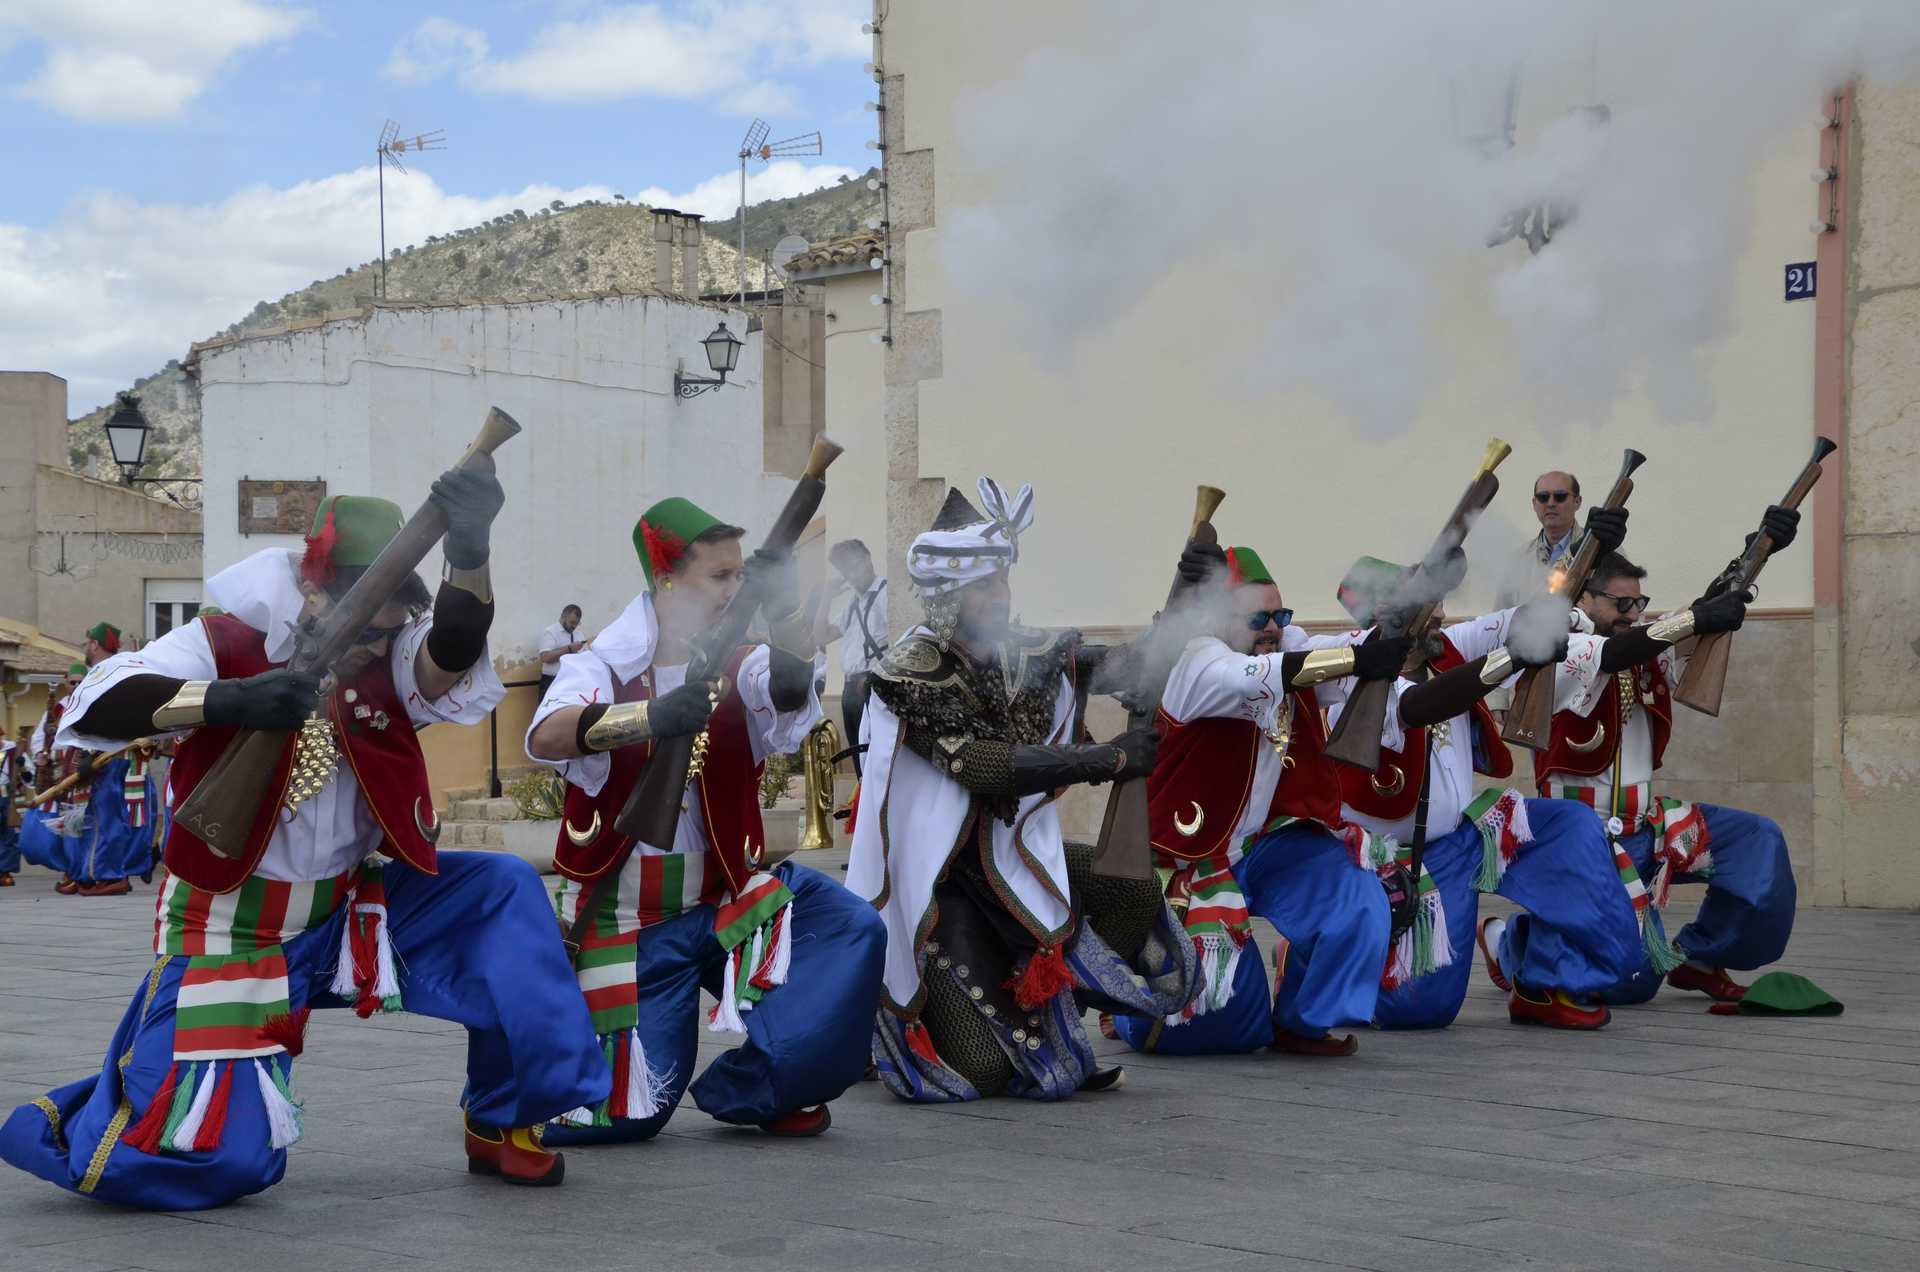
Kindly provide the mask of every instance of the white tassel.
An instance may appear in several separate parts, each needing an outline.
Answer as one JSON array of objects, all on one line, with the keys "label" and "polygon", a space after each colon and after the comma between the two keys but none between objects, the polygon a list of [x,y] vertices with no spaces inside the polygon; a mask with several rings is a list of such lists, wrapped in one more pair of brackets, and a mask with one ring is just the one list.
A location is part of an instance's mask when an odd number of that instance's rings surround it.
[{"label": "white tassel", "polygon": [[587,1107],[581,1106],[561,1115],[556,1120],[561,1123],[576,1126],[591,1126],[594,1119],[593,1111]]},{"label": "white tassel", "polygon": [[1404,984],[1412,979],[1414,944],[1415,940],[1413,931],[1410,927],[1394,944],[1387,976],[1397,985]]},{"label": "white tassel", "polygon": [[792,947],[792,905],[790,901],[776,916],[775,922],[777,927],[776,940],[772,966],[769,973],[769,981],[776,986],[786,984],[790,970]]},{"label": "white tassel", "polygon": [[357,894],[356,890],[349,893],[346,903],[339,957],[329,989],[332,994],[351,1004],[358,996],[358,989],[355,983],[351,942],[354,919],[354,904]]},{"label": "white tassel", "polygon": [[375,996],[385,1001],[400,994],[395,965],[395,959],[390,935],[386,906],[367,906],[365,912],[374,916],[376,920],[377,975],[374,990]]},{"label": "white tassel", "polygon": [[1437,889],[1431,894],[1430,906],[1433,929],[1432,946],[1435,971],[1450,966],[1456,955],[1451,944],[1443,898]]},{"label": "white tassel", "polygon": [[636,1120],[654,1117],[665,1107],[667,1094],[673,1076],[672,1069],[663,1075],[654,1073],[648,1065],[643,1044],[638,1029],[630,1031],[629,1079],[627,1108],[629,1117]]},{"label": "white tassel", "polygon": [[209,1061],[196,1088],[192,1103],[189,1110],[164,1147],[180,1152],[192,1151],[194,1143],[212,1098],[217,1061]]},{"label": "white tassel", "polygon": [[735,1001],[738,960],[738,947],[728,952],[716,1006],[710,1018],[709,1031],[714,1032],[745,1032],[745,1025]]},{"label": "white tassel", "polygon": [[266,1063],[256,1057],[253,1061],[257,1083],[270,1128],[270,1147],[276,1150],[285,1148],[298,1141],[302,1135],[299,1107],[287,1099],[266,1069]]}]

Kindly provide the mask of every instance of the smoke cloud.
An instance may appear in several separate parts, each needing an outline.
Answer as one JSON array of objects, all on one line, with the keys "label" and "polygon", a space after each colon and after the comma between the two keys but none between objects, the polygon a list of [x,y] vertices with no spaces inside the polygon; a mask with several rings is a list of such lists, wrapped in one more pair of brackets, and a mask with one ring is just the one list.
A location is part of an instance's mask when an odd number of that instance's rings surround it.
[{"label": "smoke cloud", "polygon": [[[1507,355],[1502,390],[1549,416],[1583,419],[1636,392],[1674,422],[1702,419],[1710,407],[1699,359],[1730,331],[1737,262],[1750,237],[1755,166],[1790,128],[1811,129],[1819,99],[1856,73],[1902,79],[1920,73],[1920,7],[1909,0],[1692,0],[1683,6],[1635,0],[1305,0],[1231,8],[1138,2],[1084,5],[1076,22],[1030,21],[1007,0],[1000,29],[1033,34],[1037,46],[999,82],[984,84],[956,104],[957,138],[940,153],[979,202],[943,209],[941,247],[957,286],[982,288],[1024,318],[1018,340],[1041,361],[1088,350],[1094,337],[1141,306],[1163,275],[1190,270],[1258,300],[1256,324],[1217,324],[1194,349],[1194,375],[1244,383],[1251,397],[1286,389],[1312,392],[1376,436],[1403,429],[1448,364],[1445,318],[1462,305],[1495,315]],[[1524,234],[1544,219],[1552,242],[1530,254]],[[1518,240],[1488,246],[1505,225]]]}]

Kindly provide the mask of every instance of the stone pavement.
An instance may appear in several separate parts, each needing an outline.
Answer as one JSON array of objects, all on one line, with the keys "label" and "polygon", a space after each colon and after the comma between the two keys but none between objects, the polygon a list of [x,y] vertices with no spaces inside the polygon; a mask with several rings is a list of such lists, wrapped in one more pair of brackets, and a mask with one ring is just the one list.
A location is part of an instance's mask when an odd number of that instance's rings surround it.
[{"label": "stone pavement", "polygon": [[[1003,1100],[958,1108],[907,1107],[866,1083],[835,1105],[836,1128],[820,1141],[782,1142],[715,1123],[686,1105],[656,1143],[569,1152],[568,1181],[559,1191],[516,1190],[464,1173],[457,1111],[464,1052],[457,1028],[405,1015],[363,1023],[343,1011],[316,1015],[295,1082],[307,1105],[307,1131],[280,1186],[222,1211],[150,1215],[102,1207],[0,1166],[0,1272],[224,1272],[228,1269],[712,1269],[1326,1269],[1658,1269],[1662,1272],[1920,1268],[1920,992],[1911,974],[1920,946],[1920,917],[1905,913],[1805,909],[1784,966],[1808,974],[1850,1005],[1841,1018],[1771,1020],[1707,1016],[1701,997],[1668,993],[1588,1037],[1509,1027],[1500,995],[1478,974],[1460,1022],[1439,1034],[1368,1035],[1354,1060],[1129,1058],[1125,1089],[1048,1106]],[[46,872],[29,869],[18,888],[0,892],[0,1109],[91,1071],[146,966],[152,890],[117,899],[59,899]]]}]

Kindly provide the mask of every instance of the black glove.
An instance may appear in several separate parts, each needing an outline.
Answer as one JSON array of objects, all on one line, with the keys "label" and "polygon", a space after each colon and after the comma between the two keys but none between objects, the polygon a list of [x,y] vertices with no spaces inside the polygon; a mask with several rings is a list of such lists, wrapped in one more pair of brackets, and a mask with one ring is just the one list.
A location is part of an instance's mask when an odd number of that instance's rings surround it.
[{"label": "black glove", "polygon": [[1177,569],[1180,580],[1191,585],[1199,585],[1216,576],[1223,577],[1227,574],[1226,552],[1216,543],[1200,543],[1189,539],[1180,557]]},{"label": "black glove", "polygon": [[504,491],[494,474],[469,468],[447,470],[432,484],[429,500],[447,514],[448,527],[443,544],[443,554],[448,564],[457,569],[477,569],[488,561],[490,525],[504,503]]},{"label": "black glove", "polygon": [[1752,600],[1752,592],[1725,591],[1717,595],[1697,600],[1691,607],[1694,617],[1696,635],[1738,631],[1744,622],[1747,604]]},{"label": "black glove", "polygon": [[215,680],[209,684],[203,707],[206,723],[267,731],[286,732],[297,730],[314,713],[319,703],[320,680],[282,667],[245,678]]},{"label": "black glove", "polygon": [[1113,780],[1126,780],[1149,775],[1155,766],[1160,735],[1157,729],[1149,727],[1129,730],[1114,738],[1109,745],[1119,749],[1125,756],[1125,762]]},{"label": "black glove", "polygon": [[789,552],[763,547],[755,550],[746,562],[746,578],[760,594],[762,612],[770,617],[779,618],[792,614],[799,608],[798,572]]},{"label": "black glove", "polygon": [[691,681],[650,701],[648,709],[649,732],[656,738],[677,737],[696,733],[705,726],[714,705],[710,700],[718,681]]},{"label": "black glove", "polygon": [[[1798,510],[1772,505],[1767,508],[1762,518],[1762,528],[1772,542],[1771,553],[1779,553],[1792,544],[1796,537],[1800,514]],[[1756,533],[1749,533],[1744,541],[1750,550]]]},{"label": "black glove", "polygon": [[1597,541],[1603,554],[1617,551],[1626,538],[1628,511],[1625,507],[1614,509],[1599,507],[1589,511],[1586,522],[1586,529]]},{"label": "black glove", "polygon": [[1379,638],[1353,647],[1355,658],[1355,676],[1362,681],[1396,679],[1416,643],[1411,635],[1391,638]]}]

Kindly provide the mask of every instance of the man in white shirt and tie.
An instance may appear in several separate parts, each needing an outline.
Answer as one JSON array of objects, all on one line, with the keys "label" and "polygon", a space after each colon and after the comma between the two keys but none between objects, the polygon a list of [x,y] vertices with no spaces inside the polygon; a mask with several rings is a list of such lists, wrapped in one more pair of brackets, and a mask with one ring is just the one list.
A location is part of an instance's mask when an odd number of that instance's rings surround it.
[{"label": "man in white shirt and tie", "polygon": [[[842,640],[841,660],[844,677],[842,707],[848,746],[857,747],[873,668],[882,659],[890,642],[885,578],[877,577],[869,549],[858,538],[841,541],[829,550],[828,558],[839,578],[822,585],[825,591],[816,601],[815,640],[822,648],[836,639]],[[835,598],[848,588],[851,594],[835,616]],[[861,768],[859,751],[854,756],[857,773]]]},{"label": "man in white shirt and tie", "polygon": [[583,616],[581,608],[578,604],[567,604],[562,610],[559,621],[543,629],[539,644],[540,678],[539,692],[542,700],[558,672],[560,659],[564,656],[584,649],[587,643],[574,637]]}]

